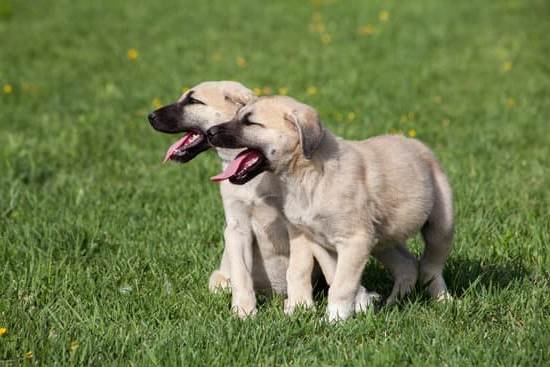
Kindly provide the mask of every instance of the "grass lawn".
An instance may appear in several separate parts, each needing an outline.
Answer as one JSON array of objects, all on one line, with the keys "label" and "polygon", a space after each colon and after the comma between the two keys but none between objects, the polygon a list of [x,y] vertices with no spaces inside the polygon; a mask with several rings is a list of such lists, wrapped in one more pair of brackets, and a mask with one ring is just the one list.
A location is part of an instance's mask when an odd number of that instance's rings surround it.
[{"label": "grass lawn", "polygon": [[[460,1],[440,0],[410,1],[254,1],[56,1],[0,0],[0,263],[0,366],[33,363],[44,365],[321,365],[548,365],[550,358],[550,194],[550,20],[550,3],[545,0]],[[456,241],[445,272],[455,303],[433,304],[420,289],[396,307],[382,308],[334,326],[321,321],[327,298],[320,296],[317,310],[284,317],[281,297],[263,300],[257,317],[243,322],[230,315],[230,295],[211,295],[206,288],[210,272],[218,266],[222,248],[223,214],[217,186],[207,179],[219,170],[217,158],[210,151],[185,166],[160,163],[167,146],[176,138],[154,132],[145,117],[157,105],[175,100],[183,89],[204,80],[236,79],[264,94],[285,92],[318,108],[327,127],[345,138],[360,139],[390,131],[418,137],[434,149],[447,171],[455,191]],[[387,272],[373,260],[365,270],[364,285],[387,296],[393,282]],[[421,243],[415,238],[411,246],[418,252]]]}]

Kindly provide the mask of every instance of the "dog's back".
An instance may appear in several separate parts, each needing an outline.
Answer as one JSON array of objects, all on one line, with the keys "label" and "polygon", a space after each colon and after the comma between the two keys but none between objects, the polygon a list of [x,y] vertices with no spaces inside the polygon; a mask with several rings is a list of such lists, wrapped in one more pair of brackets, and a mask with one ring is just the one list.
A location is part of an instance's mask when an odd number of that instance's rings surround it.
[{"label": "dog's back", "polygon": [[368,199],[372,204],[375,211],[375,217],[379,224],[377,229],[383,238],[399,241],[403,241],[416,231],[425,223],[434,204],[432,163],[436,159],[425,146],[417,141],[398,136],[384,135],[357,142],[352,142],[353,146],[360,152],[365,166],[366,176],[364,183],[367,187]]}]

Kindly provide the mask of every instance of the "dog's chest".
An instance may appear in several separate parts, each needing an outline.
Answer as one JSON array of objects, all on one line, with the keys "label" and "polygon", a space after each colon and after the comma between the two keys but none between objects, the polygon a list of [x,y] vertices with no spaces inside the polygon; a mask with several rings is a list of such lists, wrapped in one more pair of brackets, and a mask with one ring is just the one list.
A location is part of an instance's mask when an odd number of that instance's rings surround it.
[{"label": "dog's chest", "polygon": [[308,205],[298,200],[289,200],[285,205],[285,214],[289,222],[302,232],[314,240],[319,244],[325,246],[330,246],[332,241],[330,234],[331,232],[331,224],[327,217],[313,206]]}]

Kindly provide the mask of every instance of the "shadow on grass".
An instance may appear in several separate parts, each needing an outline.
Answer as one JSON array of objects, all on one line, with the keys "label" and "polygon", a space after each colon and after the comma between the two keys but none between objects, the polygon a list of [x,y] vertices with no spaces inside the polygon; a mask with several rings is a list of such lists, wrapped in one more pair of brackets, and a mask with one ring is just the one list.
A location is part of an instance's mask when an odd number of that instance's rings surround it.
[{"label": "shadow on grass", "polygon": [[509,286],[513,282],[525,279],[529,276],[529,272],[520,260],[511,261],[491,262],[484,259],[452,258],[447,263],[444,272],[444,276],[451,294],[455,296],[460,297],[466,293],[469,289],[479,285],[484,288],[490,288],[503,289]]},{"label": "shadow on grass", "polygon": [[[499,289],[503,289],[515,281],[522,280],[529,276],[529,272],[520,261],[500,262],[491,263],[484,259],[450,258],[446,264],[444,272],[444,276],[450,293],[455,297],[462,297],[470,288],[477,287]],[[390,273],[377,261],[372,261],[367,265],[362,278],[362,285],[366,287],[369,291],[374,291],[380,294],[384,300],[389,295],[393,286],[393,280]],[[320,281],[315,288],[316,301],[326,299],[328,292],[328,287],[325,281]],[[418,283],[416,288],[411,296],[411,299],[418,300],[430,300],[427,294]]]},{"label": "shadow on grass", "polygon": [[[449,291],[453,297],[460,298],[475,288],[494,289],[504,289],[514,282],[529,278],[530,273],[520,261],[500,262],[489,263],[484,259],[450,258],[445,266],[444,275]],[[378,261],[370,261],[363,274],[362,283],[368,290],[381,294],[381,301],[375,308],[379,311],[387,310],[384,304],[386,298],[391,292],[393,285],[393,280],[390,273]],[[418,284],[411,294],[396,304],[397,308],[406,308],[411,303],[427,304],[433,302],[421,285]],[[321,305],[321,309],[326,306],[328,294],[328,285],[322,276],[314,284],[314,297],[316,305]],[[258,293],[258,307],[267,304],[274,295]],[[287,296],[280,296],[283,300]]]}]

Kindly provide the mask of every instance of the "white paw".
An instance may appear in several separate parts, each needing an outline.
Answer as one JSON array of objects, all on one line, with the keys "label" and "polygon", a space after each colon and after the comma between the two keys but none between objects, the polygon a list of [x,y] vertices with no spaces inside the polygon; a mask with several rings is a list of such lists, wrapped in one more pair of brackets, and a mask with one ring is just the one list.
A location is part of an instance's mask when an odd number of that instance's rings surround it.
[{"label": "white paw", "polygon": [[287,315],[291,315],[295,312],[297,308],[302,308],[307,309],[314,308],[314,303],[312,299],[306,299],[298,300],[294,301],[287,298],[287,299],[284,300],[284,313]]},{"label": "white paw", "polygon": [[379,294],[375,292],[368,292],[364,287],[360,287],[356,296],[355,301],[355,312],[357,313],[362,312],[366,312],[369,308],[373,307],[376,302],[381,298]]},{"label": "white paw", "polygon": [[436,298],[435,297],[436,302],[446,302],[453,301],[453,297],[447,291],[443,291],[439,293]]},{"label": "white paw", "polygon": [[250,317],[256,315],[257,311],[256,306],[256,298],[254,292],[242,292],[236,293],[233,288],[232,307],[233,311],[238,317],[242,319]]},{"label": "white paw", "polygon": [[353,315],[355,307],[353,302],[346,304],[343,303],[339,304],[329,304],[327,308],[327,320],[330,322],[337,322],[345,320]]},{"label": "white paw", "polygon": [[229,278],[222,274],[219,270],[215,270],[211,275],[209,281],[209,288],[210,292],[215,293],[223,292],[226,291],[230,291],[230,282]]},{"label": "white paw", "polygon": [[233,305],[232,308],[233,312],[241,319],[244,319],[255,316],[257,314],[257,310],[256,307],[248,308],[235,305]]}]

